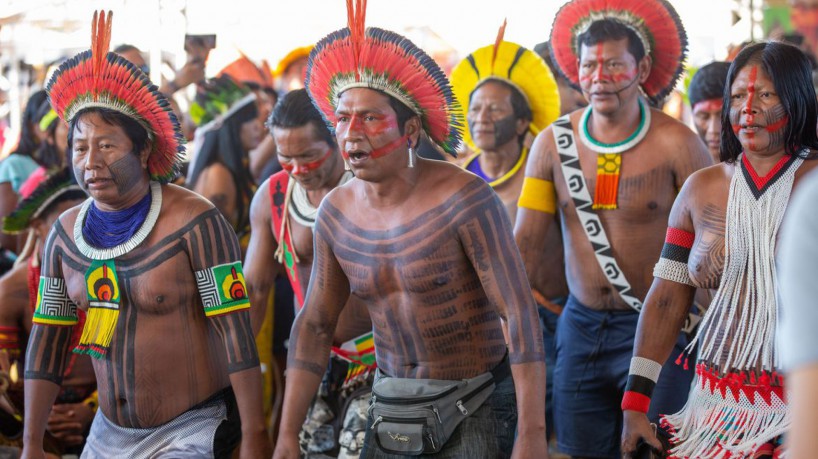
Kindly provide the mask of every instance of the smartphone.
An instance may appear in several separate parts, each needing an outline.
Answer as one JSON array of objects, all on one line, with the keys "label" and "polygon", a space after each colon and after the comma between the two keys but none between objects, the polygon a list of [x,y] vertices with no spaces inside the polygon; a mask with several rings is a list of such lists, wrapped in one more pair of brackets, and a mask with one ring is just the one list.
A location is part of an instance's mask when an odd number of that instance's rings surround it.
[{"label": "smartphone", "polygon": [[206,62],[210,51],[216,47],[216,34],[186,34],[185,37],[184,49],[191,60],[197,60],[200,62]]}]

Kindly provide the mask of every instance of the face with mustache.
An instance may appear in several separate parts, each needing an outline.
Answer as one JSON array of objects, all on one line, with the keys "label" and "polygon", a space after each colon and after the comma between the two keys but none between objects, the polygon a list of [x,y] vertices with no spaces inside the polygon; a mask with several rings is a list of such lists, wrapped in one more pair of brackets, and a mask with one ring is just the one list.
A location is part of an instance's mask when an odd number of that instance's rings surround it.
[{"label": "face with mustache", "polygon": [[580,58],[578,62],[580,86],[584,97],[592,106],[595,112],[606,114],[614,112],[623,106],[625,102],[638,96],[639,86],[647,77],[649,73],[650,59],[646,56],[638,63],[628,49],[628,37],[618,40],[610,40],[591,45],[581,44]]},{"label": "face with mustache", "polygon": [[775,154],[784,149],[784,130],[788,122],[788,116],[776,91],[772,80],[760,65],[751,63],[739,71],[731,87],[730,110],[729,114],[733,132],[737,137],[744,150],[762,154]]}]

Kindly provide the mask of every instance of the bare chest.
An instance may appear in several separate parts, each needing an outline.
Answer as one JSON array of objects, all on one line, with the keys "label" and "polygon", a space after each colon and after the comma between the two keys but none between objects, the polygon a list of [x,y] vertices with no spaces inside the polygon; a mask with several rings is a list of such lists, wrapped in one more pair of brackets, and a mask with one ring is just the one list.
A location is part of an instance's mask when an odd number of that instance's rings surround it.
[{"label": "bare chest", "polygon": [[137,262],[130,260],[114,260],[115,270],[103,272],[86,259],[78,263],[62,264],[68,295],[81,309],[87,310],[90,302],[98,298],[100,289],[106,285],[115,293],[121,308],[135,308],[138,314],[161,316],[171,314],[182,308],[189,308],[198,301],[196,283],[185,252],[179,252],[164,259],[144,260]]}]

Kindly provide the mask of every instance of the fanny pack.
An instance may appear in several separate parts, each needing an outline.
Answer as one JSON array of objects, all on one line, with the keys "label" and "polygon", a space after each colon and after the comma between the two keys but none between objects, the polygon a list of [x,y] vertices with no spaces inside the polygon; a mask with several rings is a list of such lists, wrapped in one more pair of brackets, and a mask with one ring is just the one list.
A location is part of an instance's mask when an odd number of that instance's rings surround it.
[{"label": "fanny pack", "polygon": [[397,378],[385,376],[379,371],[372,389],[372,398],[370,413],[373,423],[370,428],[380,449],[388,453],[414,456],[439,452],[462,421],[477,410],[487,400],[494,390],[496,383],[509,375],[510,369],[507,357],[491,371],[466,380],[448,380]]}]

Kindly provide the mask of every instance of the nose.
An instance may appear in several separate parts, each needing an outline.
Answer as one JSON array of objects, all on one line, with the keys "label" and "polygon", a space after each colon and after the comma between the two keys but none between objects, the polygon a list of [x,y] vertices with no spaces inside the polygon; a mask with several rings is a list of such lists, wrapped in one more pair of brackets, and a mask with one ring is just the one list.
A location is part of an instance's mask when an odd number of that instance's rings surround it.
[{"label": "nose", "polygon": [[721,118],[717,115],[711,115],[709,120],[707,124],[707,132],[712,135],[719,135],[721,130]]},{"label": "nose", "polygon": [[87,170],[99,169],[104,164],[101,153],[98,148],[93,146],[89,146],[88,151],[85,158],[85,164],[84,168]]},{"label": "nose", "polygon": [[352,115],[346,125],[340,129],[336,128],[339,140],[346,143],[353,143],[362,140],[363,136],[363,124],[361,118],[357,115]]}]

